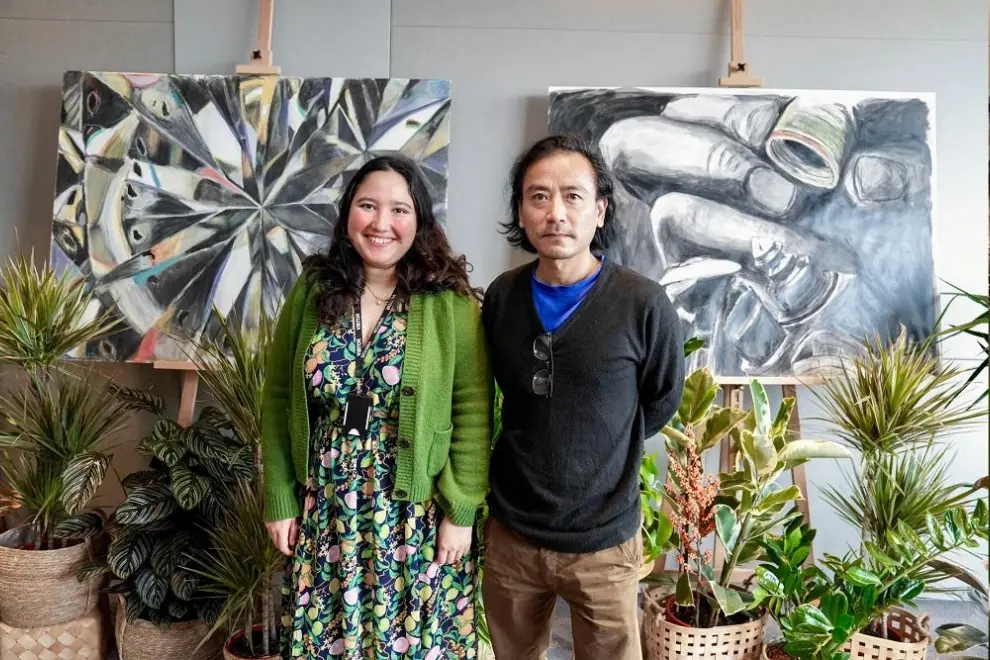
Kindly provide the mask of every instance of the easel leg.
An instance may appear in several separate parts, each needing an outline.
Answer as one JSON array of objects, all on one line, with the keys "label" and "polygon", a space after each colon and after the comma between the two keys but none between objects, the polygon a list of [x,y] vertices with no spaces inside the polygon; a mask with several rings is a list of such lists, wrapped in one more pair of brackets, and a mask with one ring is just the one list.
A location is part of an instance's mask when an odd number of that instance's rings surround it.
[{"label": "easel leg", "polygon": [[[791,470],[793,484],[799,488],[802,498],[795,503],[799,511],[803,514],[806,524],[811,525],[810,506],[805,465],[799,465]],[[788,425],[788,429],[792,437],[796,438],[801,436],[801,429],[796,386],[792,384],[782,385],[782,393],[785,398],[790,397],[794,398],[795,404]],[[806,566],[814,565],[814,550],[813,545],[806,561]]]},{"label": "easel leg", "polygon": [[[725,473],[734,471],[737,459],[736,453],[733,448],[729,436],[721,440],[719,448],[719,473]],[[723,385],[723,406],[742,409],[743,405],[743,390],[741,385]],[[716,538],[713,560],[713,566],[717,575],[725,561],[724,547]]]},{"label": "easel leg", "polygon": [[177,415],[177,423],[185,428],[192,424],[194,418],[197,393],[198,389],[198,372],[194,370],[187,370],[182,372],[181,377],[180,403]]}]

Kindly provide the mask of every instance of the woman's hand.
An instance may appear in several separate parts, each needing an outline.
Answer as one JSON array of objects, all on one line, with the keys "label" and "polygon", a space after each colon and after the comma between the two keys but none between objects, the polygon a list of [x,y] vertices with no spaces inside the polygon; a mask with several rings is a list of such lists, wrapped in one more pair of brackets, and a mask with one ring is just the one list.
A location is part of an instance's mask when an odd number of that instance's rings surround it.
[{"label": "woman's hand", "polygon": [[290,518],[277,521],[267,522],[265,524],[269,535],[277,549],[287,556],[292,556],[296,540],[298,529],[298,525],[295,518]]},{"label": "woman's hand", "polygon": [[454,525],[447,517],[443,517],[438,532],[437,550],[435,561],[440,564],[452,564],[460,560],[470,549],[473,531],[473,527],[463,527]]}]

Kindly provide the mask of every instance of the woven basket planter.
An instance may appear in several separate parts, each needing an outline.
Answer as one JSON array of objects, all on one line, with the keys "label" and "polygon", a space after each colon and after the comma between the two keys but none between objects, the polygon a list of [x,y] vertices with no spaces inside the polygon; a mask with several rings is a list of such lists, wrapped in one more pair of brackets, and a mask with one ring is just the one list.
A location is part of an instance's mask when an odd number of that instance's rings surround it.
[{"label": "woven basket planter", "polygon": [[92,612],[76,620],[56,625],[36,628],[22,628],[0,623],[0,660],[106,660],[109,652],[109,635],[100,608],[95,608]]},{"label": "woven basket planter", "polygon": [[[887,621],[888,633],[892,640],[862,633],[855,634],[842,650],[851,652],[851,660],[925,660],[930,642],[929,619],[927,615],[923,615],[919,618],[907,611],[899,608],[894,608],[888,614]],[[881,625],[877,622],[871,626],[872,632],[879,632]]]},{"label": "woven basket planter", "polygon": [[216,636],[200,647],[200,642],[209,634],[210,626],[201,621],[174,623],[166,628],[159,628],[149,621],[139,620],[126,621],[126,608],[121,597],[116,616],[115,634],[119,660],[219,660],[222,656],[223,640]]},{"label": "woven basket planter", "polygon": [[[231,651],[231,647],[235,646],[236,643],[244,637],[243,631],[238,631],[229,638],[223,649],[223,656],[224,660],[244,660],[243,657]],[[276,654],[267,656],[261,656],[251,660],[280,660],[280,654]],[[256,626],[252,629],[254,633],[261,633],[261,626]]]},{"label": "woven basket planter", "polygon": [[0,535],[0,622],[20,628],[39,628],[78,620],[88,615],[98,604],[101,577],[80,584],[76,577],[77,568],[93,558],[92,547],[89,541],[62,549],[44,550],[21,550],[31,539],[31,529],[21,526]]},{"label": "woven basket planter", "polygon": [[659,590],[645,592],[643,632],[647,660],[681,660],[685,659],[708,660],[761,660],[766,626],[765,616],[747,623],[707,628],[694,628],[673,623],[667,620],[664,605],[668,595]]}]

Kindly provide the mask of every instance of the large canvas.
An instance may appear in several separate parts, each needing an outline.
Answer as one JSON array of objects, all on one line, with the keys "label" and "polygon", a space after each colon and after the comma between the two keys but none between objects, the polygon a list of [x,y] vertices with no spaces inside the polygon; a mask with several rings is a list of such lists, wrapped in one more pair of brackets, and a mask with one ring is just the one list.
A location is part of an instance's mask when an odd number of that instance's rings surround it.
[{"label": "large canvas", "polygon": [[858,352],[859,340],[876,337],[889,342],[903,328],[913,340],[930,334],[938,317],[933,258],[934,99],[928,95],[826,91],[791,91],[722,89],[550,88],[549,131],[580,134],[598,145],[617,179],[616,204],[620,237],[607,256],[664,284],[680,316],[685,335],[705,339],[706,348],[692,356],[691,367],[707,366],[724,379],[759,377],[798,380],[829,376],[843,357]]},{"label": "large canvas", "polygon": [[261,76],[145,74],[73,71],[64,76],[51,254],[54,265],[86,280],[103,307],[125,322],[125,331],[80,351],[77,357],[134,362],[188,359],[195,341],[217,331],[220,316],[256,329],[263,315],[273,319],[299,273],[303,258],[326,246],[337,219],[336,204],[344,186],[363,163],[379,153],[400,152],[416,160],[429,181],[436,214],[445,223],[451,85],[443,80],[300,78]]}]

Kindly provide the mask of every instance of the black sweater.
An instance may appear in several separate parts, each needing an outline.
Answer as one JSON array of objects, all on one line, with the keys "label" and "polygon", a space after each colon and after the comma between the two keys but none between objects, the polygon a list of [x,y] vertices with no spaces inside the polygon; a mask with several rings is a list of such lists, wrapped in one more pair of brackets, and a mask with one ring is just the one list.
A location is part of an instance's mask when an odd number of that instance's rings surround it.
[{"label": "black sweater", "polygon": [[496,380],[503,393],[502,432],[495,445],[491,461],[490,512],[499,522],[541,547],[568,553],[593,552],[618,545],[638,533],[640,522],[639,476],[645,438],[654,436],[670,420],[680,404],[684,377],[683,343],[677,314],[661,286],[606,258],[600,274],[581,305],[552,336],[553,390],[551,399],[532,393],[533,375],[545,366],[533,353],[534,338],[545,332],[533,302],[531,277],[535,262],[502,274],[489,287],[481,310]]}]

